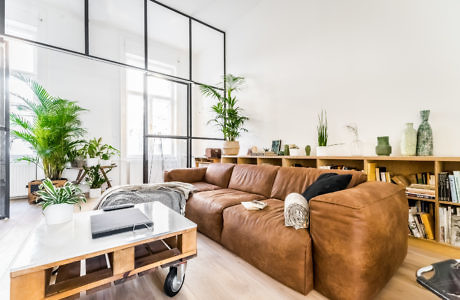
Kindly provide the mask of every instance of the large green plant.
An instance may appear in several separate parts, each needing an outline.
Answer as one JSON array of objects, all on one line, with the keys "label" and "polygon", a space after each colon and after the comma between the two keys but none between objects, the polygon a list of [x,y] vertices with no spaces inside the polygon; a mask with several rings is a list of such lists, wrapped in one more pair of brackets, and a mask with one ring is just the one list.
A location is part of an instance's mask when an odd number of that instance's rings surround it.
[{"label": "large green plant", "polygon": [[79,188],[67,181],[63,187],[55,187],[50,179],[46,178],[40,186],[40,189],[37,193],[42,201],[40,203],[43,209],[51,205],[62,204],[78,204],[81,202],[86,202],[86,198]]},{"label": "large green plant", "polygon": [[224,82],[226,86],[226,93],[223,93],[219,90],[208,85],[201,85],[200,88],[202,94],[216,99],[217,103],[211,107],[215,115],[214,118],[208,121],[208,123],[214,123],[223,134],[225,141],[233,141],[240,136],[241,132],[247,132],[247,129],[243,128],[244,124],[249,118],[242,115],[242,109],[237,106],[237,101],[236,97],[232,95],[232,93],[239,90],[245,80],[244,77],[240,77],[229,74],[224,77]]},{"label": "large green plant", "polygon": [[13,94],[12,95],[22,100],[22,104],[18,105],[18,109],[24,113],[19,114],[11,112],[11,121],[13,129],[11,132],[13,138],[18,138],[28,143],[35,153],[35,157],[29,156],[25,156],[20,159],[42,165],[46,178],[56,179],[60,179],[65,168],[65,164],[69,161],[69,153],[76,149],[81,142],[79,138],[86,132],[81,126],[79,115],[84,110],[74,102],[50,95],[45,88],[33,80],[18,73],[12,75],[27,84],[34,94],[36,99],[29,99],[23,95]]}]

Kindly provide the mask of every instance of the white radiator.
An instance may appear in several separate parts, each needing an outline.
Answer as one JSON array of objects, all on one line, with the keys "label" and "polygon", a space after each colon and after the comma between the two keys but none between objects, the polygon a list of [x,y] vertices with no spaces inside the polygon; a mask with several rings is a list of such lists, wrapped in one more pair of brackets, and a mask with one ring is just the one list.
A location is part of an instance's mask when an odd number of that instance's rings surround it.
[{"label": "white radiator", "polygon": [[10,197],[24,197],[28,195],[28,190],[26,187],[29,181],[36,179],[36,166],[33,164],[25,162],[10,162]]}]

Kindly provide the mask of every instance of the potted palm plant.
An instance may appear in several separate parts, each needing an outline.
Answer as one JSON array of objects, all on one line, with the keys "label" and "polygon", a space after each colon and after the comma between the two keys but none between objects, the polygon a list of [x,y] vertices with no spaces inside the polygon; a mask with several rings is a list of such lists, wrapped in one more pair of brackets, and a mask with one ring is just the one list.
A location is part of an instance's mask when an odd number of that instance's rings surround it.
[{"label": "potted palm plant", "polygon": [[[62,174],[69,159],[68,153],[74,150],[82,142],[78,139],[83,136],[85,131],[81,126],[80,113],[86,110],[78,106],[75,102],[56,97],[50,95],[43,86],[18,72],[12,75],[25,83],[26,83],[33,93],[36,99],[30,99],[22,95],[12,93],[12,96],[19,98],[23,102],[16,108],[24,114],[11,113],[10,118],[12,126],[11,134],[12,138],[20,139],[27,143],[35,153],[35,156],[25,156],[19,159],[20,160],[34,163],[42,167],[46,178],[49,178],[57,184],[63,185],[66,180],[62,178]],[[35,198],[30,194],[29,201]],[[31,183],[29,183],[29,191],[31,188]],[[37,186],[42,182],[38,181]]]},{"label": "potted palm plant", "polygon": [[221,91],[208,85],[201,85],[200,88],[202,94],[216,99],[217,103],[211,107],[215,115],[214,118],[208,121],[208,123],[212,123],[217,126],[224,136],[223,155],[238,155],[240,147],[239,143],[236,139],[240,136],[241,132],[248,132],[244,127],[244,123],[250,119],[242,114],[242,109],[237,106],[237,98],[231,94],[239,90],[245,81],[244,77],[236,76],[229,74],[224,77],[224,82],[227,90],[221,95]]},{"label": "potted palm plant", "polygon": [[37,193],[40,197],[41,200],[40,204],[42,207],[45,217],[47,225],[60,224],[72,220],[74,208],[74,205],[82,202],[86,202],[86,198],[79,188],[67,181],[62,187],[56,187],[50,179],[46,178],[42,183]]}]

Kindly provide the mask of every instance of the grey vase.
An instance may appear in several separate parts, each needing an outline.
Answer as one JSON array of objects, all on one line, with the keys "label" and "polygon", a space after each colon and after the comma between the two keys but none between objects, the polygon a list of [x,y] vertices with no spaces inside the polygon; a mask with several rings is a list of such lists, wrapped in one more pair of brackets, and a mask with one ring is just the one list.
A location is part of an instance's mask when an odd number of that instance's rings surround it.
[{"label": "grey vase", "polygon": [[430,110],[421,110],[420,114],[422,121],[418,129],[417,134],[417,145],[416,152],[418,156],[433,156],[433,138],[432,129],[428,121],[430,113]]},{"label": "grey vase", "polygon": [[378,145],[377,143],[376,150],[376,154],[380,156],[388,156],[391,154],[392,150],[392,148],[389,143],[389,137],[387,136],[383,136],[381,137],[377,137]]}]

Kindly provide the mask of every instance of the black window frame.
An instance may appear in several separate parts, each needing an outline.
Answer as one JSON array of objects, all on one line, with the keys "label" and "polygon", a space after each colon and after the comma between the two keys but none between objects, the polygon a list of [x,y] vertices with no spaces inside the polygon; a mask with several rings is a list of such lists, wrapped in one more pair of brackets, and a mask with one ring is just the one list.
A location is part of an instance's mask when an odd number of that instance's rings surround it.
[{"label": "black window frame", "polygon": [[[187,139],[187,167],[192,167],[192,146],[193,140],[224,140],[223,138],[205,137],[194,137],[192,133],[192,102],[191,89],[192,85],[202,85],[205,83],[194,81],[192,73],[193,62],[192,51],[193,42],[192,31],[192,22],[197,22],[223,35],[223,72],[222,76],[226,76],[226,35],[225,31],[160,2],[155,0],[144,0],[144,67],[133,66],[125,63],[112,60],[92,55],[90,52],[90,44],[89,37],[90,33],[89,20],[89,1],[95,0],[81,0],[84,6],[84,33],[85,37],[84,44],[84,52],[81,52],[53,45],[8,34],[5,33],[6,25],[6,12],[5,6],[6,0],[0,0],[0,38],[7,40],[12,39],[17,40],[46,48],[103,62],[117,65],[118,66],[144,71],[144,108],[145,108],[148,98],[146,86],[146,80],[147,76],[155,76],[170,81],[187,85],[187,136],[149,135],[147,131],[147,110],[144,109],[144,128],[143,179],[144,183],[147,183],[148,164],[147,160],[148,156],[148,146],[147,142],[149,138],[160,138],[183,139]],[[148,1],[152,2],[189,19],[189,77],[185,78],[161,73],[156,71],[149,70],[148,65]],[[8,168],[9,166],[9,153],[7,153],[7,176],[9,176]],[[212,86],[225,92],[226,88],[225,83],[223,87]],[[9,103],[8,95],[6,92],[4,102]],[[7,136],[9,135],[9,126],[6,126]],[[9,149],[9,137],[7,140],[8,146],[6,149]],[[9,192],[6,196],[9,204]],[[8,211],[6,217],[10,216]],[[10,178],[7,178],[8,183]]]}]

